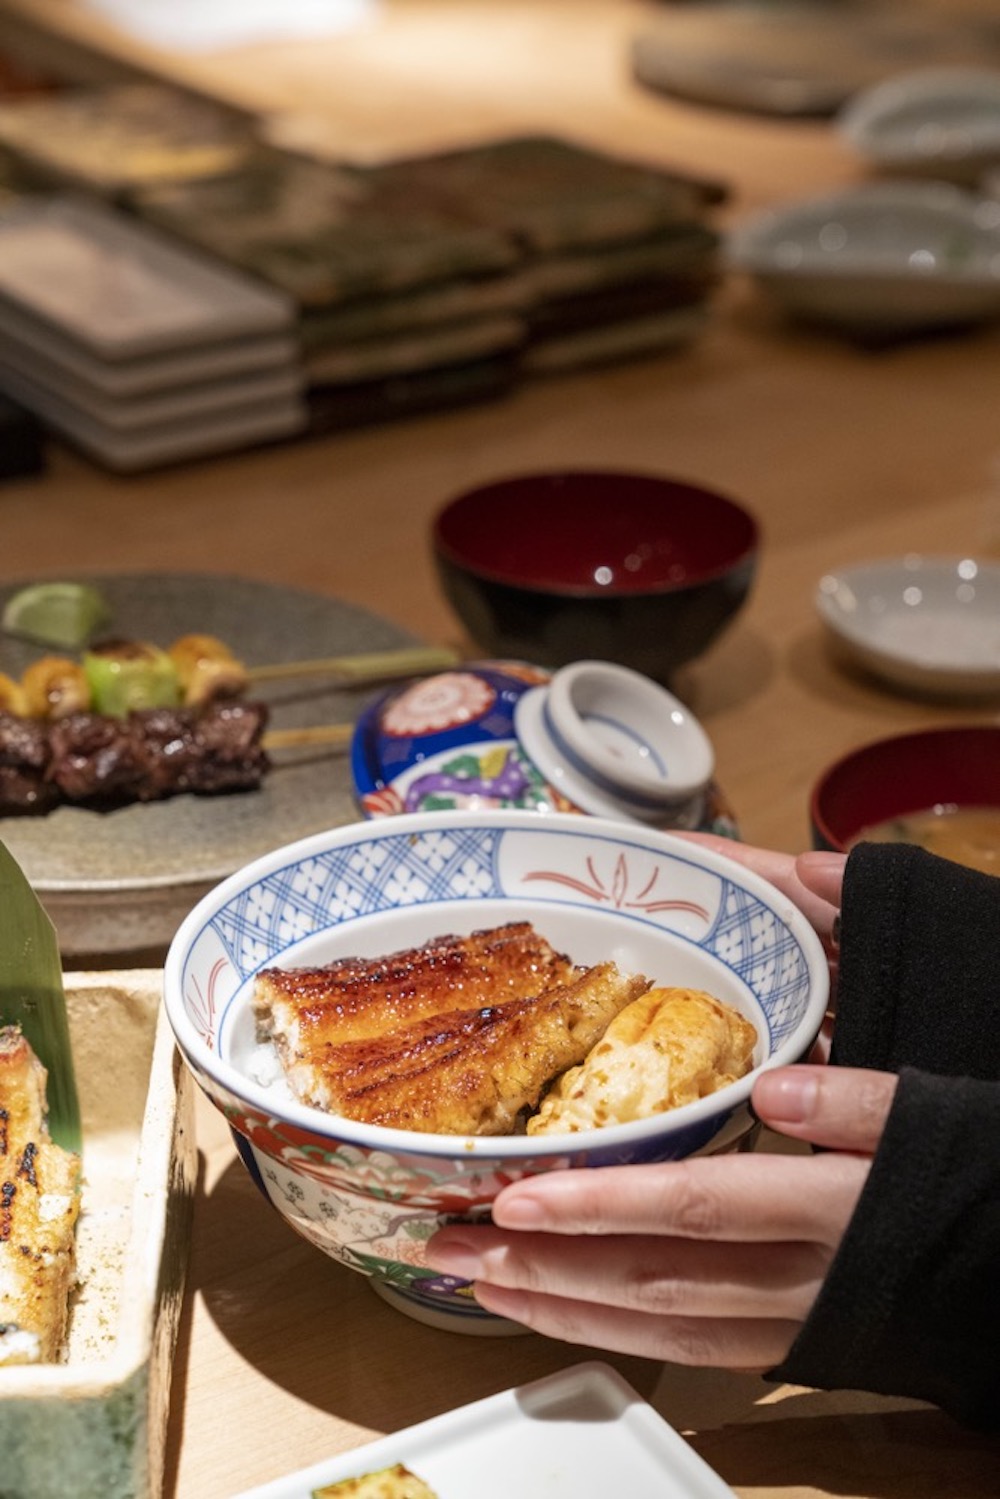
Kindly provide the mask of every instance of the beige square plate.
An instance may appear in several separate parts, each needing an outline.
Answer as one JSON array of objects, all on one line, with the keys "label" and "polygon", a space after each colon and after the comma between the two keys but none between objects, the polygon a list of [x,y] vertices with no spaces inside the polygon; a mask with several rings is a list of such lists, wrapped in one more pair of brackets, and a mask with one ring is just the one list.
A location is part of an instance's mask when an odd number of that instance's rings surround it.
[{"label": "beige square plate", "polygon": [[171,1365],[182,1299],[196,1168],[192,1088],[160,1008],[161,976],[158,970],[67,974],[66,989],[84,1128],[84,1187],[78,1231],[78,1287],[72,1307],[65,1363],[0,1369],[1,1492],[39,1499],[66,1499],[67,1494],[100,1495],[102,1499],[154,1499],[161,1493]]}]

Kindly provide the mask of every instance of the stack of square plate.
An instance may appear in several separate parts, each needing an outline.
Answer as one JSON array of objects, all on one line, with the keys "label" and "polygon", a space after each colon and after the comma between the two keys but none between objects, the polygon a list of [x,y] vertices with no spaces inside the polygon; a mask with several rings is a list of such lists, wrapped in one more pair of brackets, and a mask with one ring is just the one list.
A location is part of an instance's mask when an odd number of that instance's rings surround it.
[{"label": "stack of square plate", "polygon": [[69,195],[25,197],[0,208],[0,388],[64,437],[113,470],[132,471],[294,435],[307,425],[294,302],[286,295],[168,241],[107,205]]},{"label": "stack of square plate", "polygon": [[555,136],[512,137],[457,151],[397,162],[373,171],[384,192],[391,187],[420,195],[457,220],[502,234],[518,249],[527,331],[522,368],[529,372],[555,370],[620,359],[686,344],[705,324],[709,294],[719,280],[719,235],[708,221],[709,211],[727,198],[724,183],[624,159]]},{"label": "stack of square plate", "polygon": [[494,393],[510,385],[526,333],[519,250],[500,229],[469,222],[402,180],[390,181],[373,172],[262,149],[253,160],[215,179],[151,185],[128,195],[136,215],[286,293],[296,302],[315,425],[328,428],[375,420]]},{"label": "stack of square plate", "polygon": [[623,160],[553,137],[508,138],[458,151],[363,168],[318,162],[267,149],[215,178],[147,186],[127,195],[135,214],[284,291],[297,302],[314,424],[346,425],[493,393],[525,374],[630,357],[684,344],[704,327],[710,293],[717,283],[719,238],[708,212],[727,195],[724,185]]},{"label": "stack of square plate", "polygon": [[[550,136],[513,137],[372,166],[308,158],[266,143],[260,123],[232,109],[159,83],[132,83],[0,106],[0,144],[30,183],[113,203],[162,235],[284,297],[295,310],[311,429],[328,431],[501,395],[520,378],[684,347],[704,328],[720,273],[720,238],[710,212],[728,196],[725,184],[596,150],[588,145]],[[114,427],[106,402],[130,393],[129,420],[147,427],[188,418],[189,404],[141,404],[153,388],[106,380],[91,389],[87,415]],[[38,361],[16,366],[22,378],[42,378]]]}]

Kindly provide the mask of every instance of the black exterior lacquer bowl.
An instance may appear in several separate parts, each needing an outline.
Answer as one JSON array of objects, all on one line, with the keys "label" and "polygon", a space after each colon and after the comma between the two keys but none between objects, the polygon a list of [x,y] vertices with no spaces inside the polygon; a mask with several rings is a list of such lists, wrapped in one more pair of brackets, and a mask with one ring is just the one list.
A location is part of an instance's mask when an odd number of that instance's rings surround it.
[{"label": "black exterior lacquer bowl", "polygon": [[749,595],[759,547],[758,523],[742,505],[706,488],[665,477],[630,473],[567,471],[513,477],[470,490],[447,503],[433,520],[433,554],[444,593],[476,645],[490,657],[525,660],[554,668],[584,658],[618,662],[666,683],[677,668],[702,654],[732,620]]}]

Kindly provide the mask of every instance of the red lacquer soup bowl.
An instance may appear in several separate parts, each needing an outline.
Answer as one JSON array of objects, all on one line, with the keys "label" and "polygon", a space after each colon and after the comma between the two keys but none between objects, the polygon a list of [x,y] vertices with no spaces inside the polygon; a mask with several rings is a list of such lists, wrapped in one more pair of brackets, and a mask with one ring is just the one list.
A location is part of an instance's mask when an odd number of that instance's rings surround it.
[{"label": "red lacquer soup bowl", "polygon": [[683,664],[701,655],[732,620],[750,593],[759,547],[758,522],[741,504],[709,488],[667,477],[629,473],[569,471],[512,477],[465,492],[445,505],[433,520],[433,553],[444,593],[476,644],[495,658],[511,657],[554,667],[587,657],[615,661],[664,683]]}]

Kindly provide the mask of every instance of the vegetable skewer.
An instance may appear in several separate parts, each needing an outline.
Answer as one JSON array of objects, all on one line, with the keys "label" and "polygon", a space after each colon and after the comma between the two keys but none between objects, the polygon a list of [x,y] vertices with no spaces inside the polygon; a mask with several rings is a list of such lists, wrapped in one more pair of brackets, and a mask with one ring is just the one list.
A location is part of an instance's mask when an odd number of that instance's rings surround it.
[{"label": "vegetable skewer", "polygon": [[336,674],[353,684],[432,670],[455,660],[453,652],[421,647],[247,670],[224,643],[208,635],[181,636],[167,651],[146,642],[116,641],[92,646],[79,661],[47,655],[28,667],[19,683],[0,674],[0,816],[44,814],[65,803],[103,809],[135,802],[150,802],[182,793],[207,794],[257,788],[270,767],[270,751],[321,746],[348,747],[354,724],[338,723],[266,731],[269,707],[243,696],[253,677],[273,680],[303,674]]},{"label": "vegetable skewer", "polygon": [[321,675],[332,677],[350,685],[364,685],[447,670],[457,665],[461,658],[457,652],[447,647],[427,646],[413,646],[385,651],[247,667],[246,672],[249,681],[253,683]]},{"label": "vegetable skewer", "polygon": [[114,640],[94,645],[77,661],[61,656],[44,656],[27,668],[19,683],[0,672],[0,711],[55,721],[85,710],[120,718],[131,711],[159,707],[198,707],[211,701],[239,698],[252,684],[312,676],[330,677],[344,685],[359,686],[441,670],[456,664],[458,654],[444,647],[416,646],[378,652],[246,667],[220,639],[203,633],[182,636],[166,650],[147,642]]},{"label": "vegetable skewer", "polygon": [[263,737],[264,748],[268,751],[316,746],[347,747],[353,738],[354,723],[329,723],[331,724],[269,730]]}]

